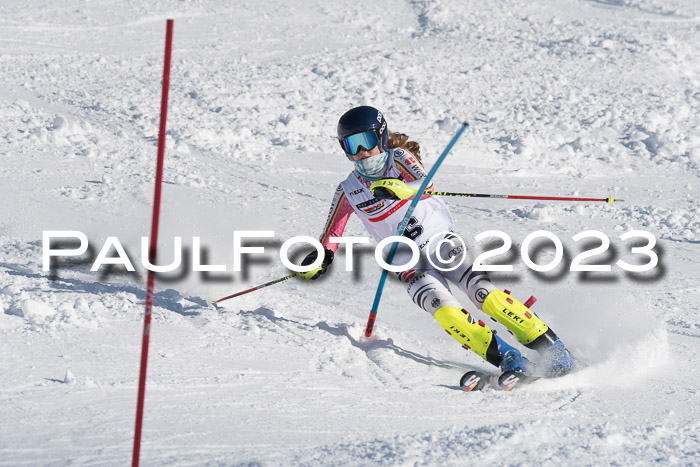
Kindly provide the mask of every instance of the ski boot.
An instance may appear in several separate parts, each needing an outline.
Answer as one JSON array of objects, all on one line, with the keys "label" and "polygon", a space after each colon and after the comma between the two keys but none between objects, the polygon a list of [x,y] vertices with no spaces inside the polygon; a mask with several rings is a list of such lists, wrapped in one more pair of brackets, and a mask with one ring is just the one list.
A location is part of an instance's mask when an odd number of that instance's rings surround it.
[{"label": "ski boot", "polygon": [[541,358],[540,366],[542,366],[547,377],[556,377],[565,375],[576,368],[578,362],[565,347],[564,344],[552,330],[548,329],[545,333],[527,346],[532,349],[537,351]]},{"label": "ski boot", "polygon": [[503,340],[496,336],[499,352],[501,356],[501,360],[500,367],[502,372],[498,379],[498,384],[503,390],[508,391],[512,390],[516,385],[522,382],[527,382],[533,379],[530,375],[527,361],[517,349],[509,345]]},{"label": "ski boot", "polygon": [[527,373],[526,359],[522,355],[519,350],[511,346],[501,339],[500,337],[496,336],[497,345],[501,357],[500,368],[503,373],[510,372]]},{"label": "ski boot", "polygon": [[575,369],[578,364],[578,362],[565,347],[563,342],[557,337],[554,342],[549,346],[538,350],[547,369],[548,376],[553,377],[563,376]]}]

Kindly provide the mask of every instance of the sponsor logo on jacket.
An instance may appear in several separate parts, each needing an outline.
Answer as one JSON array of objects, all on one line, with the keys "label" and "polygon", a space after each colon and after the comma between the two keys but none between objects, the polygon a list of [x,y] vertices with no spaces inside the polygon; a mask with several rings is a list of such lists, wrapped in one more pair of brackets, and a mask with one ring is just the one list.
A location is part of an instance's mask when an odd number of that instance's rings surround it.
[{"label": "sponsor logo on jacket", "polygon": [[375,199],[370,201],[361,203],[356,206],[360,209],[367,214],[371,214],[376,212],[384,208],[385,204],[384,200],[377,202],[378,200]]}]

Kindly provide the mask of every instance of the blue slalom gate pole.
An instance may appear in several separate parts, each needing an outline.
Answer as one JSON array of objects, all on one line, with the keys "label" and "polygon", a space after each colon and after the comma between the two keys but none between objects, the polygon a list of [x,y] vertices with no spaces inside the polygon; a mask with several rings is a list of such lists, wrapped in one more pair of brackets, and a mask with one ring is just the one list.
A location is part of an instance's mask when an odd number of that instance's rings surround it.
[{"label": "blue slalom gate pole", "polygon": [[[468,126],[468,122],[463,122],[461,127],[455,135],[450,141],[425,178],[409,207],[397,231],[397,236],[402,236],[408,224],[410,218],[414,210],[425,191],[430,184],[431,180],[446,157],[454,145]],[[379,304],[385,283],[389,272],[384,268],[379,282],[372,307],[365,330],[365,337],[371,337],[377,314]],[[388,256],[386,262],[391,265],[398,246],[398,242],[394,242],[391,248]]]}]

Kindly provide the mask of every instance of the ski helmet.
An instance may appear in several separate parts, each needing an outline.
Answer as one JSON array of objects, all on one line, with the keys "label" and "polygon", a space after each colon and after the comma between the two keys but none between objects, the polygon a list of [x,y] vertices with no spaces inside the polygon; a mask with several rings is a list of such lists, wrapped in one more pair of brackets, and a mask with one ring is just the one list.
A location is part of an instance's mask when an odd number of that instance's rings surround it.
[{"label": "ski helmet", "polygon": [[[360,147],[368,150],[372,149],[375,145],[379,144],[382,152],[388,151],[388,138],[387,123],[380,111],[370,106],[360,106],[352,109],[343,114],[339,120],[337,129],[338,137],[341,146],[346,154],[356,154]],[[350,138],[354,135],[358,135],[369,131],[372,131],[364,137]],[[365,145],[374,143],[371,147],[366,147]]]}]

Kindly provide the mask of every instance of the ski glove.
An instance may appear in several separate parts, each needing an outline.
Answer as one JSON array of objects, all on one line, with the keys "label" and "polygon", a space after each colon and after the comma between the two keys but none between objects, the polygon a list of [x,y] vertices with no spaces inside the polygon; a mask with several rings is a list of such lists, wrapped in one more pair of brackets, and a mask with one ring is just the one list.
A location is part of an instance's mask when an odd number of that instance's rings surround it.
[{"label": "ski glove", "polygon": [[[324,256],[322,264],[317,268],[307,272],[299,272],[298,275],[306,281],[315,280],[323,274],[324,274],[332,262],[334,257],[334,252],[324,247]],[[317,259],[318,253],[315,249],[305,257],[301,264],[303,266],[311,264]]]},{"label": "ski glove", "polygon": [[370,189],[376,198],[381,199],[400,199],[405,200],[417,194],[417,190],[413,188],[403,181],[398,179],[382,179],[373,183],[370,187]]}]

